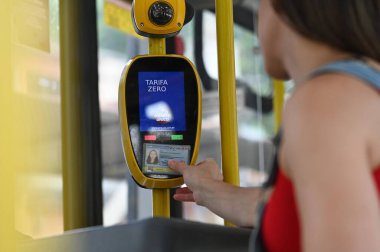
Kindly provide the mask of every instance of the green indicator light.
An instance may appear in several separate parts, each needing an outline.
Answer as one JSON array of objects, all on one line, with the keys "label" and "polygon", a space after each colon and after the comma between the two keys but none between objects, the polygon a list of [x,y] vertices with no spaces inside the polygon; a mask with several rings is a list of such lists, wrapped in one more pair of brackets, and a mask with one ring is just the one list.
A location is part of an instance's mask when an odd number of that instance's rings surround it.
[{"label": "green indicator light", "polygon": [[175,141],[182,140],[183,140],[183,135],[172,135],[171,138],[171,140]]}]

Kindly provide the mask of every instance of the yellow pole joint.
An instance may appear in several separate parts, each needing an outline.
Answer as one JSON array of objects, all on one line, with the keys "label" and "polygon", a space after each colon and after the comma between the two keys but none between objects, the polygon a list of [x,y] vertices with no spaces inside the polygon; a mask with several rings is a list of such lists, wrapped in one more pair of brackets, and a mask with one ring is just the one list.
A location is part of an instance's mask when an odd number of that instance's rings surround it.
[{"label": "yellow pole joint", "polygon": [[[224,0],[216,0],[217,41],[218,53],[219,90],[220,108],[221,145],[223,174],[225,182],[238,186],[240,185],[239,173],[238,150],[238,140],[237,117],[235,70],[234,40],[233,21],[233,2]],[[232,224],[225,222],[226,226]]]}]

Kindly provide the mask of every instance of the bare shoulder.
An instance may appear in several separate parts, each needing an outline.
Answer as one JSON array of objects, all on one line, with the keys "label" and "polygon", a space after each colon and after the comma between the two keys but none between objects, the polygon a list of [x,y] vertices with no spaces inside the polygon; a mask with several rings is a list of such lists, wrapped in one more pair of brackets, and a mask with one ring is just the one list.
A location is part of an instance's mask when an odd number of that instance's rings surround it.
[{"label": "bare shoulder", "polygon": [[[295,188],[295,195],[300,216],[304,240],[305,248],[321,248],[317,251],[376,251],[372,248],[379,248],[380,223],[378,195],[372,172],[375,164],[380,161],[380,146],[375,147],[375,142],[380,142],[379,123],[380,96],[378,92],[359,80],[348,76],[337,74],[327,74],[311,80],[299,87],[286,106],[284,117],[284,140],[282,144],[283,162]],[[371,150],[374,156],[371,158]],[[330,250],[324,248],[330,246]]]},{"label": "bare shoulder", "polygon": [[[351,75],[332,73],[334,74],[326,74],[307,81],[299,86],[294,94],[289,101],[287,106],[286,113],[292,115],[293,113],[308,112],[318,113],[315,115],[321,115],[317,112],[322,112],[326,117],[333,112],[340,112],[338,116],[340,115],[344,116],[350,114],[351,116],[366,117],[368,112],[369,113],[379,112],[380,99],[379,92],[363,81],[350,76]],[[371,118],[376,119],[373,114],[372,114]]]},{"label": "bare shoulder", "polygon": [[[332,141],[344,144],[354,144],[358,148],[367,148],[372,150],[370,164],[375,164],[380,163],[380,151],[373,151],[374,149],[380,150],[380,133],[379,129],[380,121],[380,96],[379,92],[364,82],[348,75],[333,73],[319,76],[300,85],[286,104],[284,115],[284,143],[285,147],[290,147],[299,151],[313,143],[319,143],[324,144],[333,148]],[[334,146],[337,148],[343,146]]]}]

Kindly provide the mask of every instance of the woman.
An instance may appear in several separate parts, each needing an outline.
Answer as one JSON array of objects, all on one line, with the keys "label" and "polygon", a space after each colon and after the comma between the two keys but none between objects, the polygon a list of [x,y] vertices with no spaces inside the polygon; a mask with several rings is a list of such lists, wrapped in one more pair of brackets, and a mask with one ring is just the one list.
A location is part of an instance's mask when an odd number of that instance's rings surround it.
[{"label": "woman", "polygon": [[[268,251],[380,251],[380,88],[375,88],[380,82],[380,0],[374,0],[287,0],[262,0],[259,12],[259,34],[268,74],[277,79],[293,79],[296,85],[295,92],[285,105],[282,129],[282,139],[278,155],[279,171],[274,189],[263,215],[261,233],[264,246]],[[208,208],[223,217],[241,226],[253,226],[258,203],[264,195],[260,189],[240,188],[225,184],[215,162],[207,160],[196,166],[188,166],[171,160],[169,164],[172,169],[183,174],[188,189],[179,189],[174,197],[181,201],[193,201]]]},{"label": "woman", "polygon": [[147,164],[158,164],[159,160],[158,159],[158,154],[156,150],[151,150],[149,153],[147,158],[146,161]]}]

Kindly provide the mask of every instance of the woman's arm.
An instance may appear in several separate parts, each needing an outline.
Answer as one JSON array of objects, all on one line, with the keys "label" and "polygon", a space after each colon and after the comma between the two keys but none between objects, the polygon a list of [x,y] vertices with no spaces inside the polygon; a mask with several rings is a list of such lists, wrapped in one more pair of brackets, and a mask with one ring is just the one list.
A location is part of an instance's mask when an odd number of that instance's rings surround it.
[{"label": "woman's arm", "polygon": [[169,161],[170,168],[182,174],[183,174],[184,180],[188,188],[179,188],[174,196],[175,200],[184,201],[194,201],[199,205],[205,206],[213,212],[225,219],[239,226],[250,227],[254,227],[255,215],[256,209],[260,199],[262,190],[258,188],[243,188],[234,186],[223,182],[223,178],[215,161],[213,160],[206,160],[195,166],[187,166],[184,162]]},{"label": "woman's arm", "polygon": [[378,98],[377,94],[358,81],[343,75],[329,75],[320,77],[305,84],[297,91],[288,104],[285,112],[283,149],[284,153],[284,164],[295,186],[297,204],[301,219],[303,251],[309,252],[364,251],[380,251],[380,213],[379,200],[374,181],[368,156],[368,141],[373,135],[370,126],[374,110],[368,107],[371,99],[371,92]]}]

